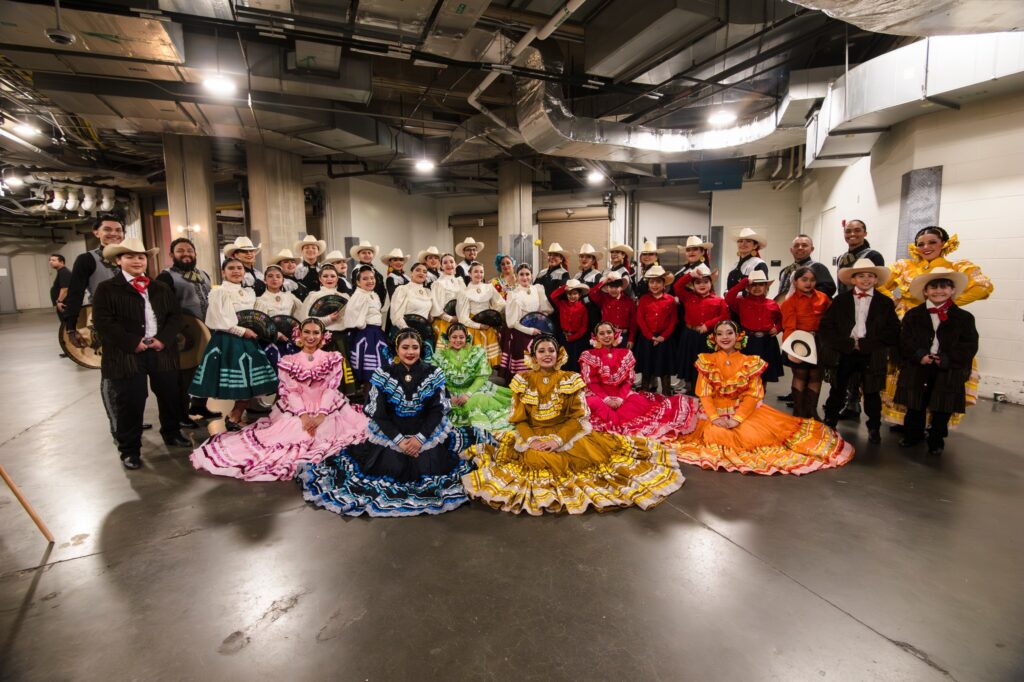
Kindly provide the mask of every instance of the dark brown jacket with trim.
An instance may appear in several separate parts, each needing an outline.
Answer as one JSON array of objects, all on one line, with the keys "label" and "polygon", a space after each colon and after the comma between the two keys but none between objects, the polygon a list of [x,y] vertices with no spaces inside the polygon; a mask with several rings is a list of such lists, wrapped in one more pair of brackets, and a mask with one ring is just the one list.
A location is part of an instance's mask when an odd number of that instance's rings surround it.
[{"label": "dark brown jacket with trim", "polygon": [[[947,311],[947,318],[934,331],[927,302],[909,310],[904,316],[901,337],[902,362],[894,402],[904,405],[909,409],[929,409],[936,412],[961,413],[966,409],[966,383],[971,373],[973,360],[978,351],[979,339],[973,315],[953,304]],[[935,365],[921,365],[920,360],[930,353],[931,344],[937,334],[939,341],[939,363]],[[928,405],[924,404],[922,389],[928,373],[936,371],[932,392]]]},{"label": "dark brown jacket with trim", "polygon": [[[885,387],[887,365],[891,355],[899,345],[900,324],[893,301],[876,290],[871,300],[866,321],[866,336],[859,341],[859,351],[870,356],[867,376],[863,377],[865,392],[872,393],[880,391]],[[841,356],[855,353],[854,341],[850,335],[856,323],[856,315],[853,290],[838,294],[823,315],[817,334],[819,364],[825,367],[837,367]]]},{"label": "dark brown jacket with trim", "polygon": [[[100,337],[102,349],[101,373],[105,379],[121,379],[133,376],[138,370],[135,349],[144,337],[145,325],[145,310],[143,298],[119,271],[114,277],[101,283],[97,288],[93,301],[93,322]],[[164,350],[157,352],[157,370],[177,370],[179,366],[179,355],[177,336],[183,324],[183,319],[177,297],[171,289],[161,282],[154,280],[148,286],[149,299],[157,320],[157,333],[155,337],[165,345]]]}]

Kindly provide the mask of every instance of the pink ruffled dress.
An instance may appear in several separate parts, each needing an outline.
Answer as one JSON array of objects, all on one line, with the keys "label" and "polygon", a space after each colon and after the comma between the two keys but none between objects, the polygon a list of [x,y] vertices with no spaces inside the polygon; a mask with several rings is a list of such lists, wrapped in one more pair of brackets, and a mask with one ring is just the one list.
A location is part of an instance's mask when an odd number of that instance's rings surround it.
[{"label": "pink ruffled dress", "polygon": [[[311,358],[304,352],[288,355],[278,362],[279,387],[277,400],[270,414],[236,432],[225,432],[214,435],[192,453],[190,459],[195,468],[217,475],[234,477],[249,481],[286,480],[292,478],[300,464],[316,463],[350,445],[367,439],[367,418],[338,391],[344,369],[341,354],[317,350]],[[327,415],[312,437],[303,429],[301,415]]]}]

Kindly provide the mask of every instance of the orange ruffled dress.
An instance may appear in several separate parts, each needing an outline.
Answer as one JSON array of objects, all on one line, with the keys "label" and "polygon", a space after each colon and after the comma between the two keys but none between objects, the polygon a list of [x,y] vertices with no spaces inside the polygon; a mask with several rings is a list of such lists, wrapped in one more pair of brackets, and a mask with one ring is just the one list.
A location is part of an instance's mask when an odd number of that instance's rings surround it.
[{"label": "orange ruffled dress", "polygon": [[[683,484],[684,480],[674,453],[656,441],[607,433],[592,433],[583,380],[579,374],[567,371],[533,369],[516,375],[509,386],[513,394],[511,421],[514,430],[501,435],[496,446],[479,444],[462,454],[474,460],[477,469],[463,476],[462,483],[469,495],[499,510],[536,515],[551,512],[584,513],[589,506],[599,511],[634,506],[646,509],[656,506]],[[544,437],[554,439],[560,447],[552,452],[532,449],[531,444]]]},{"label": "orange ruffled dress", "polygon": [[[734,352],[718,351],[699,355],[696,365],[698,373],[696,389],[705,416],[692,433],[668,444],[677,450],[680,461],[705,468],[768,475],[779,473],[801,475],[821,469],[842,466],[853,457],[853,448],[834,431],[816,420],[793,417],[762,403],[764,390],[760,375],[768,366],[760,357]],[[725,414],[742,423],[731,429],[713,424],[711,420]]]}]

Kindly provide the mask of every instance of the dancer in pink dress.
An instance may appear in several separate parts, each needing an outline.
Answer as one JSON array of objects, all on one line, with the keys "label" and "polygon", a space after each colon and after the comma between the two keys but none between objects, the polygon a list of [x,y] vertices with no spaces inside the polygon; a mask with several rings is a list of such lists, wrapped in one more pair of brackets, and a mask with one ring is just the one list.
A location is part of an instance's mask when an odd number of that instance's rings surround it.
[{"label": "dancer in pink dress", "polygon": [[586,398],[593,430],[655,439],[679,437],[694,431],[700,407],[695,398],[679,395],[668,397],[659,394],[633,391],[636,361],[631,351],[624,347],[617,347],[620,332],[610,322],[601,322],[595,327],[592,341],[593,349],[583,352],[580,358],[581,375],[586,386]]},{"label": "dancer in pink dress", "polygon": [[300,352],[283,357],[278,364],[279,386],[277,400],[270,414],[236,432],[225,432],[214,435],[190,455],[191,462],[196,468],[217,475],[234,477],[249,481],[287,480],[293,477],[298,466],[305,463],[316,463],[346,447],[367,438],[367,419],[360,410],[352,406],[338,390],[344,369],[341,354],[320,350],[326,340],[324,324],[315,318],[308,318],[300,327]]}]

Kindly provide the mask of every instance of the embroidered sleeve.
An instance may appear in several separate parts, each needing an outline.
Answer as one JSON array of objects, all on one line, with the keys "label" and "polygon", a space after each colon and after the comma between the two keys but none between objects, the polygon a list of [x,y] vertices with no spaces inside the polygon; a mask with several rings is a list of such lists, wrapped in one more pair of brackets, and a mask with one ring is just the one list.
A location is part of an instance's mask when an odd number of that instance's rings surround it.
[{"label": "embroidered sleeve", "polygon": [[969,279],[966,288],[955,299],[956,306],[964,306],[975,301],[987,299],[994,292],[994,286],[991,281],[976,264],[967,260],[959,260],[952,264],[954,270],[967,274]]}]

